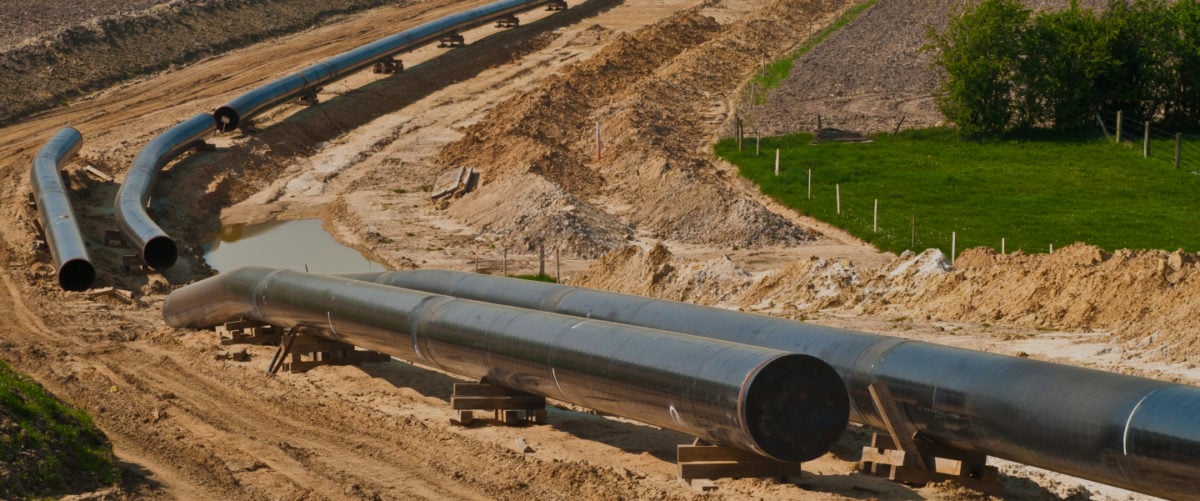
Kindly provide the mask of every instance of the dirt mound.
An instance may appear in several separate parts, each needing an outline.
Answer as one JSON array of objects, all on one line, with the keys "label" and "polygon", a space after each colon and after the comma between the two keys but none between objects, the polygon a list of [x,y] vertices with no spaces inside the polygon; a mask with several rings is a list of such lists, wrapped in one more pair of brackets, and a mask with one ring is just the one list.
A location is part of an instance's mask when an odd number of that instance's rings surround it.
[{"label": "dirt mound", "polygon": [[[713,130],[730,117],[726,105],[762,53],[779,54],[788,48],[789,40],[801,39],[845,5],[839,1],[792,0],[776,2],[753,18],[724,25],[716,20],[730,7],[720,2],[683,11],[663,22],[615,39],[597,54],[541,81],[532,89],[496,106],[486,117],[465,130],[465,138],[444,148],[437,161],[445,166],[472,165],[494,181],[452,205],[450,213],[468,216],[472,224],[520,231],[522,240],[535,240],[542,229],[556,225],[540,208],[519,202],[521,192],[504,192],[505,187],[530,188],[524,183],[498,182],[507,177],[535,174],[558,186],[576,199],[555,204],[579,207],[596,205],[595,217],[578,220],[585,225],[560,234],[567,248],[613,249],[622,244],[625,234],[612,228],[632,227],[656,237],[685,242],[750,246],[801,243],[811,238],[803,230],[732,188],[728,178],[733,174],[714,164],[709,147]],[[601,122],[603,149],[601,161],[595,161],[595,122]]]},{"label": "dirt mound", "polygon": [[[928,27],[944,28],[952,9],[965,3],[960,0],[932,0],[924,2],[904,2],[880,1],[859,15],[854,22],[828,37],[823,43],[795,61],[792,71],[779,88],[769,94],[766,105],[754,113],[745,114],[768,136],[817,129],[817,115],[822,117],[822,125],[868,132],[892,131],[903,117],[903,128],[929,127],[942,124],[944,119],[936,108],[933,98],[938,82],[930,53],[922,51]],[[1069,0],[1026,0],[1025,5],[1034,9],[1061,9],[1070,5]],[[1098,9],[1108,2],[1104,0],[1084,0],[1079,2],[1080,7]]]},{"label": "dirt mound", "polygon": [[[21,2],[25,7],[5,6],[4,38],[0,38],[0,109],[0,123],[56,106],[65,106],[71,98],[149,73],[248,45],[264,39],[300,30],[328,20],[332,17],[392,3],[388,0],[348,0],[337,2],[310,0],[145,0],[118,3],[89,0],[80,9],[75,1],[45,0],[37,2]],[[93,12],[99,17],[86,17]],[[12,42],[22,36],[22,42]]]},{"label": "dirt mound", "polygon": [[675,263],[676,259],[668,249],[660,243],[655,245],[649,252],[630,246],[604,256],[585,272],[573,278],[570,284],[581,286],[704,304],[719,304],[728,298],[733,297],[752,282],[752,275],[727,257],[703,262]]},{"label": "dirt mound", "polygon": [[906,252],[881,269],[861,269],[847,261],[812,258],[751,281],[749,275],[725,277],[726,283],[711,284],[697,271],[713,264],[677,259],[661,245],[648,252],[627,248],[606,256],[572,282],[576,285],[710,304],[735,304],[745,309],[772,311],[795,317],[825,309],[862,315],[918,318],[934,321],[983,323],[1045,330],[1104,331],[1149,358],[1171,361],[1194,360],[1200,351],[1193,341],[1200,333],[1200,314],[1191,299],[1200,293],[1200,258],[1195,253],[1121,250],[1111,254],[1085,244],[1074,244],[1050,254],[1000,254],[988,248],[965,250],[952,265],[937,248],[918,253]]}]

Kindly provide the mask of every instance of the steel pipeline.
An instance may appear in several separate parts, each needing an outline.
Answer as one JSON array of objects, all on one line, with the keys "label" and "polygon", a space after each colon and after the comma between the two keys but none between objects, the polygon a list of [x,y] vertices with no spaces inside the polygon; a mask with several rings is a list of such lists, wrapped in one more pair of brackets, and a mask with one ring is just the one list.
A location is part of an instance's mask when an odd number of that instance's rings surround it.
[{"label": "steel pipeline", "polygon": [[198,328],[246,318],[350,343],[452,372],[660,426],[785,461],[805,461],[822,455],[836,440],[847,423],[849,407],[845,388],[831,366],[813,357],[658,330],[466,300],[344,278],[248,266],[173,291],[163,303],[163,318],[169,326]]},{"label": "steel pipeline", "polygon": [[114,215],[120,231],[124,238],[151,268],[160,270],[170,268],[177,259],[178,251],[174,241],[147,215],[146,206],[156,178],[165,164],[181,154],[213,130],[212,118],[207,114],[198,114],[157,136],[139,151],[118,191],[114,207]]},{"label": "steel pipeline", "polygon": [[437,40],[443,36],[465,30],[551,2],[551,0],[503,0],[447,16],[395,34],[343,53],[304,69],[297,73],[283,77],[244,94],[217,109],[212,116],[216,130],[226,132],[235,130],[252,117],[283,102],[310,93],[314,93],[324,86],[365,68],[376,62],[394,55]]},{"label": "steel pipeline", "polygon": [[94,281],[95,273],[81,232],[60,173],[61,166],[75,156],[81,147],[83,138],[79,131],[70,127],[62,129],[45,144],[34,158],[31,170],[31,182],[33,195],[38,209],[39,217],[57,274],[60,287],[64,290],[81,291],[88,289]]},{"label": "steel pipeline", "polygon": [[1200,499],[1200,388],[1088,369],[955,348],[682,303],[537,282],[442,270],[416,270],[347,276],[385,284],[480,301],[655,328],[815,356],[833,365],[851,393],[851,420],[878,427],[883,425],[866,388],[874,381],[885,381],[902,411],[923,436],[945,446],[982,453],[1171,499]]}]

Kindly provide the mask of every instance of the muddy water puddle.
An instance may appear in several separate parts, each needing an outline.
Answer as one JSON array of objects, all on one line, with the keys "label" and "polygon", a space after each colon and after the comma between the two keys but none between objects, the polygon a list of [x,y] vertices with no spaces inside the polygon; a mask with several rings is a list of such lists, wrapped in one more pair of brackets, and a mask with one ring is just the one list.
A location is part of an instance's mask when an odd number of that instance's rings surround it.
[{"label": "muddy water puddle", "polygon": [[237,224],[225,227],[217,234],[210,235],[203,246],[205,260],[211,267],[222,272],[245,266],[263,266],[324,274],[349,273],[386,270],[385,266],[370,259],[361,252],[338,243],[323,227],[321,219],[304,219],[248,225]]}]

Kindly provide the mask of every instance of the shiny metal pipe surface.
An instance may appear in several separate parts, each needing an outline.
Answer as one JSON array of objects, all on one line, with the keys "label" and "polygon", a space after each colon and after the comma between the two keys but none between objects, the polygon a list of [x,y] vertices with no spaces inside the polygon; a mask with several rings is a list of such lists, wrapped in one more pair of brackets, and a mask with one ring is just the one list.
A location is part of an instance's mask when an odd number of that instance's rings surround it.
[{"label": "shiny metal pipe surface", "polygon": [[343,53],[304,69],[297,73],[279,79],[244,94],[217,109],[212,116],[216,129],[223,132],[233,131],[254,116],[281,103],[319,89],[324,86],[365,68],[378,61],[429,43],[437,40],[443,36],[465,30],[548,3],[551,0],[501,0],[493,3],[453,14],[386,37]]},{"label": "shiny metal pipe surface", "polygon": [[1200,388],[1107,372],[943,346],[677,302],[522,280],[442,270],[414,270],[349,276],[385,284],[475,300],[686,333],[815,356],[831,364],[839,372],[851,395],[851,420],[882,428],[882,421],[868,394],[869,383],[885,381],[902,411],[925,437],[947,446],[1003,458],[1174,500],[1200,498]]},{"label": "shiny metal pipe surface", "polygon": [[157,136],[139,151],[118,191],[114,206],[114,215],[122,236],[150,267],[159,270],[170,268],[176,261],[178,254],[176,243],[147,215],[146,207],[157,176],[165,164],[181,154],[212,131],[214,127],[211,116],[203,113],[194,116]]},{"label": "shiny metal pipe surface", "polygon": [[60,130],[40,149],[33,161],[31,171],[31,185],[40,220],[56,271],[60,287],[64,290],[81,291],[89,289],[95,279],[95,271],[60,173],[61,167],[78,153],[83,141],[82,133],[70,127]]},{"label": "shiny metal pipe surface", "polygon": [[199,328],[245,318],[342,341],[456,373],[660,426],[784,461],[804,461],[820,456],[834,443],[847,423],[849,407],[844,386],[831,367],[813,357],[652,329],[465,300],[338,277],[247,266],[173,291],[163,303],[163,318],[169,326]]}]

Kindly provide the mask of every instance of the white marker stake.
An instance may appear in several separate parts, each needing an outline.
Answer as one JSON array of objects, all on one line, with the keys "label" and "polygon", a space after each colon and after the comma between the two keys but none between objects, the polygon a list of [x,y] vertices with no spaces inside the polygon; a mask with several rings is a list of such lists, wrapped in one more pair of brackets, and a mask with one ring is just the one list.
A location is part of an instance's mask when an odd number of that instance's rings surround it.
[{"label": "white marker stake", "polygon": [[953,266],[955,254],[956,254],[956,232],[952,232],[952,247],[951,251],[950,262],[951,266]]},{"label": "white marker stake", "polygon": [[873,229],[873,233],[877,233],[878,229],[877,230],[878,216],[878,199],[874,199],[874,206]]},{"label": "white marker stake", "polygon": [[812,170],[811,167],[808,171],[808,180],[807,199],[810,200],[812,199]]},{"label": "white marker stake", "polygon": [[835,186],[836,202],[836,211],[840,216],[840,184],[836,184]]},{"label": "white marker stake", "polygon": [[779,176],[780,168],[780,150],[781,149],[777,148],[775,154],[775,166],[774,173],[776,177]]},{"label": "white marker stake", "polygon": [[1004,254],[1006,254],[1006,245],[1005,238],[1002,238],[1001,252],[1002,256]]}]

